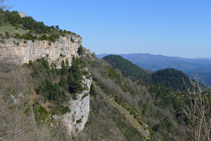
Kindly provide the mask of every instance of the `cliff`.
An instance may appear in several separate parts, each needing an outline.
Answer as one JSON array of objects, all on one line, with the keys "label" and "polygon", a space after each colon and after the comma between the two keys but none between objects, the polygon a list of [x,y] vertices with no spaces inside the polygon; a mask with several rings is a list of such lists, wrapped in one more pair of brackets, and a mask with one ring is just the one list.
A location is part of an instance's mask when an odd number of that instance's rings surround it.
[{"label": "cliff", "polygon": [[77,51],[78,51],[78,47],[81,45],[82,41],[81,37],[76,35],[70,34],[66,34],[63,38],[62,36],[55,42],[50,42],[45,40],[43,41],[37,40],[33,41],[29,40],[17,39],[12,38],[6,39],[0,39],[0,61],[1,61],[18,64],[22,64],[27,63],[30,61],[34,61],[40,58],[48,56],[48,59],[51,64],[53,62],[57,64],[61,61],[58,60],[66,60],[66,59],[71,63],[73,55],[74,56],[78,56]]},{"label": "cliff", "polygon": [[[35,61],[43,57],[47,59],[49,63],[55,63],[58,69],[61,65],[62,60],[68,60],[71,67],[73,57],[79,57],[78,50],[82,43],[82,39],[80,36],[72,34],[66,34],[64,37],[60,36],[61,37],[54,42],[50,42],[46,40],[41,41],[39,40],[27,40],[11,38],[7,39],[0,39],[0,61],[9,63],[20,64],[29,63],[29,61]],[[69,104],[68,108],[71,111],[58,118],[60,119],[62,118],[64,124],[67,128],[68,132],[70,136],[79,132],[82,131],[88,119],[90,108],[90,98],[89,94],[90,88],[92,82],[92,78],[90,77],[83,76],[82,84],[86,89],[79,93],[77,95],[76,99],[72,99],[68,102]],[[83,53],[87,55],[87,52]],[[88,71],[87,67],[86,69],[87,73]]]},{"label": "cliff", "polygon": [[77,94],[77,98],[73,100],[72,98],[69,102],[69,106],[70,112],[66,113],[63,117],[63,121],[67,128],[69,135],[74,135],[80,132],[84,129],[86,123],[87,123],[90,110],[90,89],[92,82],[92,78],[89,78],[83,77],[83,81],[82,82],[85,87],[88,88],[79,94]]}]

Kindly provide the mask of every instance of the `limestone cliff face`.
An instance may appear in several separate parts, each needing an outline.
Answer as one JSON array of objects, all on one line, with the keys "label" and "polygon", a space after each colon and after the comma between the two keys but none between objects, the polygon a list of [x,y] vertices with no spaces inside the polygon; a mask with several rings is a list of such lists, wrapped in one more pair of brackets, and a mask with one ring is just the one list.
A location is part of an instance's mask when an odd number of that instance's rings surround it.
[{"label": "limestone cliff face", "polygon": [[76,99],[74,101],[73,99],[69,101],[69,106],[70,112],[66,113],[63,117],[63,121],[66,126],[68,131],[71,136],[76,134],[84,129],[85,125],[88,120],[88,118],[90,110],[90,93],[89,95],[91,85],[92,83],[92,78],[86,78],[84,75],[83,80],[83,82],[82,82],[87,89],[82,92],[78,94],[77,95]]},{"label": "limestone cliff face", "polygon": [[80,37],[76,35],[66,35],[65,37],[61,37],[54,43],[47,41],[43,41],[35,40],[34,42],[30,40],[25,41],[27,40],[13,39],[13,38],[2,40],[4,39],[0,39],[0,61],[3,61],[11,63],[20,64],[27,63],[31,60],[32,61],[34,61],[42,57],[44,57],[48,56],[49,61],[52,62],[58,63],[60,59],[66,59],[71,63],[73,55],[74,56],[78,57],[77,51],[79,46],[81,45],[82,41],[81,37]]},{"label": "limestone cliff face", "polygon": [[[34,42],[30,40],[26,41],[27,40],[13,39],[13,38],[2,40],[4,39],[0,39],[0,61],[18,64],[22,64],[27,63],[30,61],[34,61],[45,56],[51,64],[52,62],[56,63],[57,67],[60,66],[61,60],[68,60],[71,66],[73,56],[79,57],[77,52],[82,42],[81,36],[73,35],[66,35],[65,37],[61,37],[54,43],[47,41],[43,41],[35,40]],[[83,80],[82,83],[86,89],[82,92],[77,95],[76,99],[71,99],[69,102],[69,107],[70,111],[61,117],[64,123],[67,128],[70,135],[72,135],[78,132],[82,131],[88,119],[90,108],[90,98],[89,93],[92,80],[91,75],[88,79],[87,76],[83,76]]]}]

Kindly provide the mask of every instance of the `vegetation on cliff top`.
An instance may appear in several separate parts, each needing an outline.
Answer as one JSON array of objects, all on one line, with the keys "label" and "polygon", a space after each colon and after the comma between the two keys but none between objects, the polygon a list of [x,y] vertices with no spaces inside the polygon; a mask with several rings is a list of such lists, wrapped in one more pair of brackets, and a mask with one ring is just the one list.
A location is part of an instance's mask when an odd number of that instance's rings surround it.
[{"label": "vegetation on cliff top", "polygon": [[55,42],[60,36],[64,36],[67,34],[72,34],[77,36],[79,36],[74,33],[69,31],[59,29],[59,26],[46,26],[43,22],[39,22],[35,20],[31,17],[30,16],[22,17],[22,19],[17,11],[14,11],[10,12],[9,10],[3,11],[5,10],[0,9],[0,29],[1,37],[5,38],[9,38],[11,37],[21,39],[30,40],[34,41],[35,40],[47,40],[51,42]]}]

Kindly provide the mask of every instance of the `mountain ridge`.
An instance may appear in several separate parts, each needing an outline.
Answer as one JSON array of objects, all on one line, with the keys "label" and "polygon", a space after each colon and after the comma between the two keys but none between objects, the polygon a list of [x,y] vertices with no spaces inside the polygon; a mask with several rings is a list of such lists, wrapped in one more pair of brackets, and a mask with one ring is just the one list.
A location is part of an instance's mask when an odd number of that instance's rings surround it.
[{"label": "mountain ridge", "polygon": [[[211,74],[211,58],[198,58],[192,59],[177,57],[171,57],[160,55],[155,55],[147,53],[134,53],[132,54],[117,54],[130,61],[138,66],[143,68],[154,72],[158,70],[169,68],[174,68],[184,72],[186,74],[191,78],[194,79],[194,76],[198,75],[200,82],[208,86],[211,86],[210,78],[208,77],[207,77],[210,72]],[[100,55],[95,55],[99,58],[101,58],[108,54],[102,54]]]},{"label": "mountain ridge", "polygon": [[[94,53],[92,54],[81,46],[81,42],[77,42],[72,37],[65,40],[71,44],[60,43],[60,39],[69,34],[76,36],[79,40],[81,37],[69,31],[60,30],[58,26],[47,27],[41,22],[37,22],[31,17],[25,17],[21,18],[16,11],[10,12],[0,10],[0,17],[4,20],[0,25],[0,34],[2,48],[13,54],[6,56],[10,59],[14,60],[16,56],[25,58],[38,52],[39,56],[29,60],[24,63],[10,63],[4,59],[0,61],[0,140],[10,140],[21,141],[30,140],[73,141],[84,140],[93,141],[97,140],[110,141],[116,140],[125,141],[135,141],[150,140],[154,141],[173,140],[189,140],[188,135],[200,121],[206,122],[210,115],[210,109],[206,109],[208,105],[198,110],[205,110],[203,117],[191,124],[191,118],[184,112],[190,112],[185,109],[191,109],[192,101],[197,102],[195,91],[180,91],[177,82],[181,83],[180,78],[185,74],[176,70],[163,70],[162,72],[154,73],[157,81],[153,84],[149,83],[146,84],[136,80],[147,75],[147,71],[119,56],[116,61],[121,60],[119,64],[115,62],[115,58],[110,60],[113,65],[102,59],[97,59]],[[35,48],[36,46],[30,46],[33,42],[42,48],[47,44],[47,52],[36,51],[27,48]],[[201,102],[198,106],[207,102],[211,102],[211,98],[207,96],[211,92],[204,92],[200,97],[207,101]],[[203,138],[207,135],[207,128],[203,128],[200,133]],[[73,43],[76,42],[76,46],[73,52],[70,51]],[[60,66],[50,61],[54,59],[60,63]],[[49,49],[50,44],[61,44]],[[125,69],[125,73],[121,73],[118,69]],[[162,80],[166,80],[166,84],[160,85]],[[9,41],[11,46],[3,42],[4,40]],[[133,76],[139,75],[135,80],[130,78]],[[171,87],[167,88],[169,83],[177,88]],[[12,48],[13,43],[17,51]],[[21,34],[15,34],[17,30]],[[190,136],[191,140],[196,136]],[[7,32],[1,30],[6,28]],[[5,56],[0,53],[0,57]],[[67,53],[63,54],[64,49]],[[19,50],[23,48],[23,52]],[[55,54],[55,50],[59,52]],[[172,80],[176,82],[172,84]],[[115,65],[119,67],[114,68]]]}]

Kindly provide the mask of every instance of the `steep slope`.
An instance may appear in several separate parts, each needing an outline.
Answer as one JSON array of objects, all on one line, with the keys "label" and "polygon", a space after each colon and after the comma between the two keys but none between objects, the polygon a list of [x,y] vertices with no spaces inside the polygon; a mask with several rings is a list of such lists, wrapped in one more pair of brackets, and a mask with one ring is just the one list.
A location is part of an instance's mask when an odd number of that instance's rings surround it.
[{"label": "steep slope", "polygon": [[[74,140],[87,141],[104,140],[108,141],[115,140],[130,141],[153,140],[157,141],[170,140],[192,140],[195,136],[189,133],[196,133],[194,129],[200,123],[204,124],[202,129],[201,127],[200,137],[208,139],[210,122],[206,123],[210,118],[210,112],[209,104],[211,101],[210,93],[204,92],[199,95],[197,91],[193,91],[193,95],[188,91],[176,91],[160,85],[148,83],[143,85],[140,81],[134,81],[134,79],[139,79],[146,76],[149,78],[148,72],[121,58],[117,57],[118,69],[127,69],[127,65],[131,67],[128,72],[121,73],[115,68],[104,60],[99,60],[94,56],[87,52],[83,53],[84,49],[78,43],[73,55],[70,51],[70,46],[60,40],[73,35],[79,37],[70,32],[60,30],[58,26],[54,27],[45,26],[42,22],[37,22],[30,17],[20,17],[17,12],[1,11],[0,9],[1,24],[10,24],[0,29],[8,30],[0,36],[6,44],[15,45],[15,48],[22,48],[16,43],[10,43],[10,41],[26,41],[26,51],[31,43],[51,43],[55,45],[51,55],[46,54],[43,58],[43,50],[39,53],[38,57],[24,64],[17,61],[20,56],[24,58],[30,58],[34,52],[27,52],[26,57],[18,51],[8,57],[16,64],[11,64],[4,60],[0,62],[0,140],[8,140],[23,141],[28,140],[65,141]],[[168,71],[165,70],[160,73],[155,73],[155,80],[171,77],[178,82],[178,77],[184,76],[180,72],[172,70]],[[193,109],[194,115],[189,116],[186,113],[192,110]],[[9,52],[15,51],[10,48],[5,48]],[[195,119],[201,113],[203,118]],[[68,53],[59,55],[57,54],[62,51]],[[73,44],[74,39],[70,38],[70,44]],[[199,105],[193,106],[194,102],[199,102]],[[46,52],[51,54],[51,49]],[[20,35],[14,33],[17,31]],[[15,58],[18,53],[19,57]],[[117,60],[113,59],[112,63]],[[6,32],[10,29],[10,33]],[[53,54],[56,54],[54,59]],[[133,75],[133,70],[136,75]],[[188,117],[195,117],[193,119]]]},{"label": "steep slope", "polygon": [[[0,71],[0,125],[0,139],[7,139],[28,140],[32,138],[39,140],[109,140],[126,140],[133,141],[150,139],[155,141],[170,140],[187,140],[186,133],[189,126],[187,120],[181,111],[185,108],[183,98],[188,98],[186,93],[177,92],[158,85],[151,85],[145,86],[125,78],[117,71],[112,68],[109,64],[102,60],[98,60],[93,56],[84,56],[83,60],[78,59],[72,62],[77,63],[70,68],[63,64],[60,69],[48,67],[46,60],[40,60],[24,66],[25,67],[6,64],[1,64]],[[90,90],[90,111],[87,124],[84,124],[87,119],[86,113],[81,115],[79,110],[86,111],[83,107],[84,103],[88,98],[86,86],[81,89],[78,79],[79,74],[87,75],[86,80],[90,79],[90,75],[86,70],[80,71],[76,65],[77,64],[82,67],[87,67],[93,78],[93,82],[91,86],[87,85]],[[69,127],[61,118],[64,113],[69,114]],[[77,99],[76,103],[72,102],[67,103],[68,98],[72,98],[74,102]],[[70,104],[71,112],[66,108]],[[68,133],[68,127],[71,134],[71,139]],[[76,106],[80,105],[83,106],[74,108],[74,104]],[[80,94],[76,94],[80,91],[85,91]],[[84,125],[84,130],[80,130]],[[66,92],[64,96],[62,91]]]},{"label": "steep slope", "polygon": [[188,89],[192,89],[192,88],[190,80],[187,75],[186,75],[181,71],[174,69],[170,68],[162,70],[157,71],[153,73],[149,71],[143,69],[137,66],[129,61],[125,59],[120,56],[114,55],[108,55],[110,56],[105,56],[103,59],[111,65],[114,69],[118,69],[123,75],[124,76],[128,78],[132,78],[134,80],[140,80],[145,83],[148,84],[153,84],[165,86],[167,88],[173,88],[171,89],[177,90],[184,91]]},{"label": "steep slope", "polygon": [[[190,78],[194,79],[197,74],[198,74],[198,78],[201,83],[207,86],[211,86],[210,77],[209,78],[208,74],[211,73],[210,67],[211,69],[211,59],[191,59],[176,57],[171,57],[160,55],[156,55],[145,53],[147,54],[141,53],[134,53],[130,54],[116,54],[130,61],[138,66],[143,68],[154,72],[160,70],[160,69],[173,68],[180,70],[187,74]],[[108,55],[109,54],[101,54],[96,56],[99,58],[102,58]]]},{"label": "steep slope", "polygon": [[90,108],[90,95],[89,95],[92,79],[87,69],[81,62],[79,58],[74,58],[71,68],[68,64],[62,63],[61,69],[57,69],[54,65],[50,65],[46,59],[43,58],[35,62],[31,62],[22,66],[6,64],[1,63],[0,72],[0,78],[1,82],[0,95],[1,100],[0,107],[0,136],[2,139],[9,140],[16,138],[15,140],[30,140],[32,136],[35,140],[70,140],[71,136],[75,136],[79,132],[83,130],[88,119]]},{"label": "steep slope", "polygon": [[99,60],[95,58],[89,58],[85,57],[84,60],[91,73],[93,77],[95,90],[94,94],[91,93],[91,110],[89,120],[85,129],[75,138],[79,140],[145,140],[148,134],[151,140],[179,140],[185,136],[185,131],[186,127],[182,119],[182,115],[178,114],[175,118],[175,113],[179,112],[182,104],[177,96],[177,93],[163,87],[157,86],[144,86],[139,83],[133,82],[130,80],[123,77],[118,71],[114,69],[107,63],[103,60]]},{"label": "steep slope", "polygon": [[84,55],[81,43],[82,41],[81,37],[69,31],[60,30],[58,26],[47,26],[40,22],[35,21],[32,17],[21,17],[15,10],[14,12],[0,10],[1,25],[0,32],[0,61],[1,65],[0,70],[0,80],[1,84],[0,91],[0,140],[29,140],[33,139],[38,140],[70,140],[72,136],[76,135],[83,130],[88,119],[90,108],[90,97],[89,93],[92,82],[92,78],[87,68],[80,58]]},{"label": "steep slope", "polygon": [[112,65],[113,68],[115,68],[119,69],[124,76],[132,79],[143,79],[143,80],[148,78],[150,74],[150,71],[145,70],[137,66],[129,61],[125,59],[120,56],[114,55],[109,55],[102,58],[107,62]]}]

